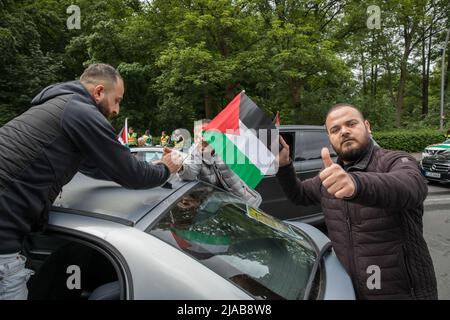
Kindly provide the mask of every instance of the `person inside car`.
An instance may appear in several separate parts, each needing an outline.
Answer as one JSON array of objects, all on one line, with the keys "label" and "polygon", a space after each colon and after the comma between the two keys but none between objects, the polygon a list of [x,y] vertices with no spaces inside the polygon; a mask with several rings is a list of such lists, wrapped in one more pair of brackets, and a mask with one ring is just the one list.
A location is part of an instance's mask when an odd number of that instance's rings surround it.
[{"label": "person inside car", "polygon": [[201,180],[220,187],[247,201],[247,203],[256,208],[261,204],[262,198],[258,192],[248,187],[224,162],[215,152],[213,148],[202,138],[202,129],[211,121],[206,119],[196,123],[194,130],[194,143],[191,147],[188,153],[190,156],[183,163],[178,174],[181,179],[191,181],[197,179]]}]

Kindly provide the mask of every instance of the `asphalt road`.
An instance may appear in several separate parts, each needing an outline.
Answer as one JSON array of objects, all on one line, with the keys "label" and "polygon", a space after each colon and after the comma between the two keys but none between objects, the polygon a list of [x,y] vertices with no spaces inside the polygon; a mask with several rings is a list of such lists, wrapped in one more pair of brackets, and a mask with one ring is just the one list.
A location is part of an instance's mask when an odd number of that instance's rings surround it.
[{"label": "asphalt road", "polygon": [[438,284],[438,294],[440,300],[450,300],[450,185],[429,184],[429,189],[428,196],[424,204],[424,215],[423,219],[424,227],[424,236],[429,248],[433,261]]}]

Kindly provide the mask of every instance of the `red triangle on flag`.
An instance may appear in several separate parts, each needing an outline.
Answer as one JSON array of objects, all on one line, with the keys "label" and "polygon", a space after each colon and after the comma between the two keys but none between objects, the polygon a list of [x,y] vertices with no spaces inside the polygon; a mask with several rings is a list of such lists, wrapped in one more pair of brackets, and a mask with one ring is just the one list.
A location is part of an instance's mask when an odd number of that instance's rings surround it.
[{"label": "red triangle on flag", "polygon": [[171,232],[172,237],[173,237],[177,244],[180,248],[185,250],[191,247],[191,243],[187,241],[183,238],[177,235],[176,232],[171,230],[170,232]]},{"label": "red triangle on flag", "polygon": [[239,125],[240,103],[242,93],[240,93],[204,128],[204,131],[210,130],[214,130],[226,134],[226,133],[239,135]]}]

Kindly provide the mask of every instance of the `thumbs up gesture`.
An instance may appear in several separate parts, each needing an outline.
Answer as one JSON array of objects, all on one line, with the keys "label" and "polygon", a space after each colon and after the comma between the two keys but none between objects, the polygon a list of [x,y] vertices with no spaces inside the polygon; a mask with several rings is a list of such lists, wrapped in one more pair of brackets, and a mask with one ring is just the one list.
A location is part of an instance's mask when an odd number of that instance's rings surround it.
[{"label": "thumbs up gesture", "polygon": [[320,174],[319,176],[322,182],[322,184],[327,190],[330,194],[337,198],[341,199],[345,197],[350,197],[354,195],[356,187],[353,179],[340,165],[334,164],[330,156],[328,148],[323,148],[321,151],[321,155],[325,168]]}]

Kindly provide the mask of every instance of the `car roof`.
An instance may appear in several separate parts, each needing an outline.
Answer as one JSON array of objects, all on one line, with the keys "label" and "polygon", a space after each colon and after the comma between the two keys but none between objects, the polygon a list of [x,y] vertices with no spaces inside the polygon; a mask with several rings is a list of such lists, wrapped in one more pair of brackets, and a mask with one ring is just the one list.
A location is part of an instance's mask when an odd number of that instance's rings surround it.
[{"label": "car roof", "polygon": [[292,130],[324,130],[325,128],[325,126],[313,125],[278,125],[277,128],[283,131]]},{"label": "car roof", "polygon": [[171,183],[172,189],[168,188],[158,187],[149,189],[137,190],[127,189],[114,182],[110,181],[95,179],[89,177],[81,173],[77,173],[74,177],[63,189],[61,194],[55,201],[51,211],[56,211],[80,215],[85,215],[106,220],[112,221],[131,226],[133,226],[155,207],[165,199],[176,192],[188,183],[175,178]]}]

